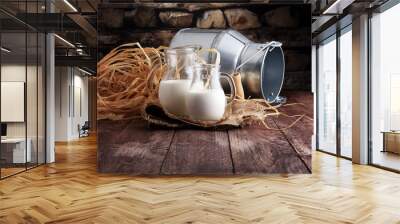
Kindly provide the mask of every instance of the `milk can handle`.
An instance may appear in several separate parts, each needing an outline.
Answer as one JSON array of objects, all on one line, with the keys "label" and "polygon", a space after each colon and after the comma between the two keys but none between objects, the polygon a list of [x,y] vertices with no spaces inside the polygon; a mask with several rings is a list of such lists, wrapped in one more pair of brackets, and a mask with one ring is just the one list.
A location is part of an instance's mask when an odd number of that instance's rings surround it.
[{"label": "milk can handle", "polygon": [[228,98],[228,103],[231,103],[236,97],[237,96],[235,83],[231,75],[230,75],[226,73],[220,72],[220,77],[226,79],[228,81],[231,91],[231,95],[229,99]]},{"label": "milk can handle", "polygon": [[235,72],[239,70],[240,68],[251,60],[261,52],[267,49],[268,52],[269,50],[269,48],[272,47],[271,51],[276,47],[281,47],[282,45],[282,43],[275,41],[270,41],[272,42],[268,42],[260,49],[254,54],[245,60],[240,65],[236,67]]}]

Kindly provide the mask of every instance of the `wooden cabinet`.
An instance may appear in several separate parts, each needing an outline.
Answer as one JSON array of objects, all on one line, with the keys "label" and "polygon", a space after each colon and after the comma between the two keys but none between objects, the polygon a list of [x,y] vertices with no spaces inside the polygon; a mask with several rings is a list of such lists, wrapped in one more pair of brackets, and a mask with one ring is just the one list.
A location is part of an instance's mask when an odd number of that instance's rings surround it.
[{"label": "wooden cabinet", "polygon": [[392,132],[392,131],[390,132],[382,132],[383,134],[383,151],[386,152],[390,152],[400,154],[400,131]]}]

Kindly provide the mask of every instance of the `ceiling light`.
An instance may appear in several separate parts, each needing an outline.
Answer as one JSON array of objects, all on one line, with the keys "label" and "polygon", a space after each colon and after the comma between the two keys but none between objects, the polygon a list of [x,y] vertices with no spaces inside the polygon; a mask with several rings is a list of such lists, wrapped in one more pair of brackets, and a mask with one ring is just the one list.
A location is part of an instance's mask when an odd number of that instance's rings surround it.
[{"label": "ceiling light", "polygon": [[326,9],[324,11],[322,14],[339,14],[343,13],[343,10],[353,3],[356,0],[337,0]]},{"label": "ceiling light", "polygon": [[67,0],[63,0],[65,4],[69,6],[74,12],[78,12],[78,10]]},{"label": "ceiling light", "polygon": [[0,48],[2,52],[3,51],[7,53],[10,53],[12,51],[6,48],[2,47]]},{"label": "ceiling light", "polygon": [[93,74],[85,70],[78,67],[78,70],[90,76],[94,75]]},{"label": "ceiling light", "polygon": [[76,51],[78,55],[84,55],[84,53],[83,49],[77,48]]},{"label": "ceiling light", "polygon": [[75,48],[75,45],[65,39],[60,36],[56,34],[53,35],[63,42],[69,46],[73,48]]}]

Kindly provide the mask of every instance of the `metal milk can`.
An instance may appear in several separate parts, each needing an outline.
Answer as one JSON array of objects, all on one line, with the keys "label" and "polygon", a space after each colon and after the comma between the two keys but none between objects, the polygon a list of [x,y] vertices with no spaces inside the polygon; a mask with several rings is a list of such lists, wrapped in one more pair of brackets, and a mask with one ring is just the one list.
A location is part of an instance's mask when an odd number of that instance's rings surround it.
[{"label": "metal milk can", "polygon": [[221,72],[232,74],[235,72],[240,72],[243,86],[246,97],[258,98],[262,97],[269,102],[274,102],[277,98],[281,90],[284,78],[285,64],[283,51],[281,47],[282,43],[274,41],[265,43],[254,43],[238,32],[230,29],[226,30],[206,29],[186,28],[177,32],[171,41],[170,48],[186,46],[196,46],[202,48],[215,48],[221,53]]}]

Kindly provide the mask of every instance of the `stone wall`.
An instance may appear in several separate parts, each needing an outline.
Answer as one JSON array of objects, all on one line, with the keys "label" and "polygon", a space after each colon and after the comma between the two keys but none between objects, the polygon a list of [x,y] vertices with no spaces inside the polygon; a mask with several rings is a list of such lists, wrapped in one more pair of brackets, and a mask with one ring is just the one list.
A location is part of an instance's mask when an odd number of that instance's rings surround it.
[{"label": "stone wall", "polygon": [[144,3],[137,4],[104,4],[99,6],[98,27],[99,59],[113,48],[121,44],[129,42],[139,42],[144,46],[150,46],[157,47],[161,45],[168,46],[170,41],[176,32],[181,28],[192,27],[215,29],[225,29],[229,28],[237,30],[255,42],[265,42],[274,40],[282,42],[285,55],[286,67],[285,75],[284,90],[311,90],[311,5],[273,5],[257,3]]}]

